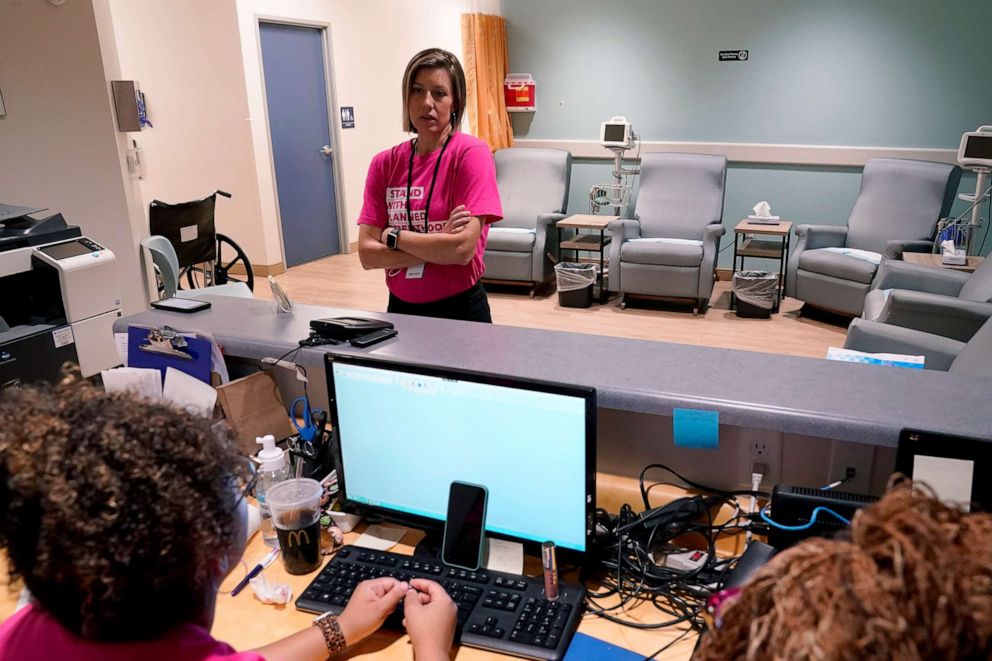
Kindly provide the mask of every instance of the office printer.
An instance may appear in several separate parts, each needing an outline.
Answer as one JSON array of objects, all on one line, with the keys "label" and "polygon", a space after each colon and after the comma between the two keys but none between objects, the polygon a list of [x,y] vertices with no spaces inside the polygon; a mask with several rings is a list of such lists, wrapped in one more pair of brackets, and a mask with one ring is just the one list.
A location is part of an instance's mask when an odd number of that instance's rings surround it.
[{"label": "office printer", "polygon": [[68,225],[60,213],[39,218],[31,217],[44,209],[0,205],[0,390],[33,381],[58,381],[63,362],[70,361],[78,363],[85,377],[119,364],[112,327],[114,320],[121,315],[114,253],[82,235],[79,227]]}]

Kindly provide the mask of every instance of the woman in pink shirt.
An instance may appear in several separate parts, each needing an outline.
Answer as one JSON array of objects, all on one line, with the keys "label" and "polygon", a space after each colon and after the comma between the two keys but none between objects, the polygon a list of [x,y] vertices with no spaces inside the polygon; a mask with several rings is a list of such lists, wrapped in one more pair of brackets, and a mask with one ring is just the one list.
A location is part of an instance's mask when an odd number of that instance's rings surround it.
[{"label": "woman in pink shirt", "polygon": [[369,636],[404,599],[405,621],[417,661],[448,660],[454,629],[456,607],[438,584],[424,580],[411,586],[388,577],[360,584],[341,616],[322,616],[313,626],[253,651],[239,653],[209,635],[220,583],[239,561],[245,547],[247,507],[244,497],[254,482],[253,464],[238,452],[228,432],[214,432],[208,420],[118,395],[110,396],[70,377],[61,386],[5,391],[0,398],[0,546],[6,553],[11,581],[23,581],[33,601],[0,625],[0,659],[69,659],[85,661],[200,661],[280,659],[324,659]]},{"label": "woman in pink shirt", "polygon": [[475,321],[492,322],[486,293],[479,281],[484,271],[483,257],[489,224],[503,217],[491,151],[485,142],[456,130],[466,104],[465,75],[455,55],[436,47],[416,54],[407,66],[403,80],[404,128],[417,137],[376,155],[369,168],[359,224],[359,254],[364,269],[384,269],[390,294],[388,312]]}]

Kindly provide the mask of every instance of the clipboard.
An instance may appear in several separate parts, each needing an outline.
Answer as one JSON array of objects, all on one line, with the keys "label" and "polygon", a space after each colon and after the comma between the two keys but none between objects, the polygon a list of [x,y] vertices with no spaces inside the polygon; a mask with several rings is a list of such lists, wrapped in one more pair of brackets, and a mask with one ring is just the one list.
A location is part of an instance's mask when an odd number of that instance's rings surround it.
[{"label": "clipboard", "polygon": [[182,351],[189,357],[182,357],[141,349],[146,343],[149,334],[153,329],[134,326],[128,326],[128,367],[159,369],[164,380],[166,368],[172,367],[210,385],[211,361],[211,343],[207,340],[194,337],[185,337],[188,346]]}]

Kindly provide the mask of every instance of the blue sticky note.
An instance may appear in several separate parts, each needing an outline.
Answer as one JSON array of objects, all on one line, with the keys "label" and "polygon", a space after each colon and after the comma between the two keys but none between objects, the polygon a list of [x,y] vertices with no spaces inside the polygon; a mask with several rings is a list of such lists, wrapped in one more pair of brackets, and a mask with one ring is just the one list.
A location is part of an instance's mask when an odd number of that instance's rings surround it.
[{"label": "blue sticky note", "polygon": [[718,411],[675,408],[673,412],[673,437],[675,446],[702,449],[716,449],[719,445],[719,415]]}]

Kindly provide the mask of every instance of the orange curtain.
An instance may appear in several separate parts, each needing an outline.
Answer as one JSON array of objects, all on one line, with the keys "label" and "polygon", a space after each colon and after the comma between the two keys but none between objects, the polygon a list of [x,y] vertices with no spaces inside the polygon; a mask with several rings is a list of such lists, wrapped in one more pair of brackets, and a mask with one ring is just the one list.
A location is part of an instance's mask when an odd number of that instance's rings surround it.
[{"label": "orange curtain", "polygon": [[462,38],[467,90],[467,110],[470,132],[487,142],[493,151],[513,146],[513,133],[503,94],[503,81],[509,70],[505,18],[498,16],[479,14],[462,14]]}]

